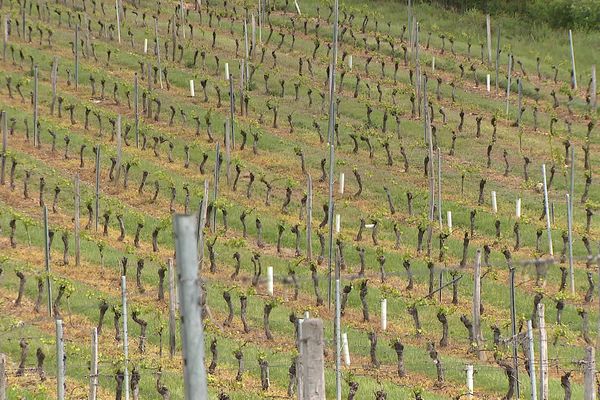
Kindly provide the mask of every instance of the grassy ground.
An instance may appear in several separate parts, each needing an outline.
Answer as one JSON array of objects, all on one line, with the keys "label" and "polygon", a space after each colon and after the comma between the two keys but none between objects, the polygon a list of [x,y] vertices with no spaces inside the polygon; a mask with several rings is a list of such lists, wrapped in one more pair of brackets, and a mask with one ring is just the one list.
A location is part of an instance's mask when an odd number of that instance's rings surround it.
[{"label": "grassy ground", "polygon": [[[476,393],[479,398],[499,398],[506,390],[506,378],[491,356],[509,358],[510,348],[493,346],[490,326],[500,327],[503,337],[511,336],[506,264],[500,250],[513,247],[514,199],[523,199],[523,216],[521,220],[522,250],[513,252],[515,261],[548,254],[544,230],[540,250],[536,250],[536,230],[546,228],[539,218],[543,196],[534,187],[541,180],[541,163],[557,166],[550,197],[555,209],[552,231],[555,255],[562,249],[561,231],[566,229],[564,194],[569,185],[562,141],[568,139],[576,149],[575,222],[576,296],[559,293],[560,273],[556,264],[548,268],[545,286],[536,286],[534,267],[518,267],[516,305],[520,323],[531,317],[533,295],[544,292],[550,339],[550,398],[562,398],[561,372],[577,368],[573,362],[583,357],[580,309],[588,309],[592,337],[599,322],[592,303],[583,302],[589,269],[580,258],[586,254],[582,235],[596,243],[600,227],[593,219],[590,233],[585,233],[585,204],[578,202],[584,189],[583,145],[586,143],[586,127],[597,115],[589,115],[583,98],[598,34],[575,32],[580,91],[574,92],[573,115],[567,112],[565,83],[553,84],[551,65],[559,65],[559,80],[567,81],[569,56],[565,32],[549,32],[504,18],[491,17],[495,27],[502,26],[502,71],[509,51],[522,61],[528,77],[522,77],[525,111],[520,130],[510,126],[516,117],[516,85],[511,86],[511,112],[505,116],[505,96],[485,93],[485,74],[493,70],[475,60],[485,31],[485,17],[473,11],[461,16],[422,4],[416,8],[423,39],[432,31],[430,49],[421,49],[421,62],[430,77],[429,95],[435,111],[443,107],[449,117],[445,125],[436,111],[437,142],[443,155],[443,211],[452,210],[454,230],[446,241],[445,258],[438,263],[438,226],[435,226],[432,259],[436,276],[441,272],[446,282],[461,260],[463,233],[469,230],[469,212],[477,210],[475,236],[471,238],[468,256],[470,266],[476,250],[487,243],[493,249],[483,282],[483,330],[488,361],[480,362],[471,352],[460,314],[470,315],[473,283],[471,267],[457,271],[463,276],[459,285],[459,304],[451,305],[451,289],[443,290],[442,298],[422,300],[428,294],[428,257],[416,252],[417,227],[424,217],[428,201],[427,179],[423,175],[423,123],[410,115],[409,94],[412,92],[408,71],[401,59],[397,82],[389,46],[376,51],[374,18],[384,36],[390,32],[398,42],[406,8],[389,2],[374,3],[366,36],[359,32],[364,10],[349,2],[342,9],[355,14],[354,34],[369,39],[354,46],[347,33],[339,53],[353,54],[354,68],[346,73],[339,110],[340,147],[336,151],[336,173],[345,172],[347,193],[335,196],[343,230],[336,237],[345,243],[343,285],[355,280],[344,319],[353,365],[344,369],[345,378],[361,384],[357,397],[366,398],[383,387],[391,398],[405,398],[422,389],[426,399],[443,399],[463,393],[465,364],[476,364]],[[67,84],[68,69],[72,80],[72,31],[66,25],[66,7],[60,28],[54,16],[52,48],[11,37],[17,62],[3,61],[1,75],[22,83],[25,97],[33,87],[27,59],[31,54],[40,70],[39,96],[42,146],[40,151],[25,139],[24,118],[32,130],[31,107],[1,90],[0,103],[17,125],[9,140],[9,160],[17,160],[16,189],[0,188],[1,245],[6,254],[0,279],[3,311],[1,350],[11,357],[11,372],[19,361],[18,338],[31,337],[28,365],[33,363],[34,348],[41,347],[46,354],[47,382],[40,383],[29,373],[22,379],[9,374],[9,398],[52,396],[54,375],[53,322],[30,312],[37,295],[35,276],[43,276],[43,229],[37,199],[39,176],[46,182],[45,204],[51,204],[53,188],[60,185],[60,202],[56,213],[50,213],[51,229],[55,230],[52,269],[56,287],[65,278],[74,286],[72,295],[62,305],[66,321],[68,385],[74,396],[86,396],[89,329],[97,323],[99,301],[119,306],[120,290],[118,282],[119,260],[129,257],[130,304],[148,321],[148,347],[144,355],[132,350],[132,364],[141,370],[143,399],[156,397],[156,372],[162,367],[162,380],[174,398],[182,398],[182,379],[179,359],[168,360],[166,345],[166,302],[157,302],[158,270],[173,253],[169,206],[172,186],[176,189],[175,208],[184,211],[184,185],[189,185],[191,211],[201,199],[203,180],[213,180],[214,144],[206,140],[204,117],[211,110],[214,138],[220,138],[224,119],[228,115],[227,83],[223,78],[223,63],[228,62],[238,84],[235,38],[242,38],[241,5],[237,5],[238,17],[230,35],[230,18],[210,28],[204,12],[201,26],[197,13],[188,17],[195,24],[195,39],[184,41],[184,63],[164,60],[160,63],[168,68],[171,90],[153,89],[152,94],[163,103],[159,122],[142,118],[141,132],[148,136],[148,150],[123,146],[123,162],[130,162],[129,189],[108,182],[109,157],[117,154],[108,119],[123,114],[123,126],[134,124],[124,91],[131,91],[134,72],[140,72],[139,62],[156,60],[141,53],[144,38],[153,38],[152,28],[142,26],[129,9],[127,20],[137,45],[94,39],[97,61],[81,56],[79,90]],[[327,202],[327,184],[318,181],[320,161],[329,150],[320,143],[312,121],[319,123],[325,135],[327,120],[319,93],[326,93],[325,72],[331,25],[321,19],[321,46],[313,63],[314,78],[304,63],[304,77],[298,77],[298,57],[311,57],[315,33],[316,2],[301,2],[303,15],[309,17],[308,34],[298,33],[291,49],[291,17],[299,33],[303,20],[279,9],[270,16],[276,32],[287,33],[281,49],[277,50],[277,68],[270,57],[280,37],[274,33],[261,65],[259,51],[253,58],[257,68],[250,91],[249,116],[236,116],[236,141],[241,141],[240,131],[259,132],[258,155],[247,149],[232,151],[233,162],[242,166],[237,191],[225,182],[224,168],[218,202],[228,211],[229,229],[224,232],[220,212],[216,238],[217,273],[209,274],[207,261],[202,272],[213,317],[207,324],[208,337],[218,339],[219,367],[209,381],[214,398],[223,390],[234,399],[286,396],[288,369],[294,355],[294,329],[287,316],[304,312],[332,321],[332,312],[327,306],[315,306],[314,289],[306,262],[294,256],[295,238],[288,228],[298,223],[303,239],[304,221],[298,217],[306,180],[294,149],[303,149],[306,166],[315,181],[314,226],[324,215],[321,206]],[[78,172],[82,180],[82,206],[94,198],[93,145],[102,144],[101,214],[110,211],[109,235],[86,230],[82,241],[83,266],[73,268],[72,214],[74,212],[72,177]],[[114,373],[121,366],[121,347],[112,336],[112,312],[108,312],[101,342],[101,398],[114,397]],[[263,280],[256,289],[251,287],[253,253],[261,253],[262,266],[273,265],[278,303],[270,318],[274,339],[266,340],[262,331],[263,306],[270,301]],[[428,341],[438,342],[442,331],[435,315],[442,310],[448,314],[450,346],[439,349],[447,378],[442,386],[436,383],[435,369],[425,350]],[[239,294],[248,293],[250,333],[244,334],[237,314],[232,327],[222,327],[227,311],[222,291],[231,291],[236,313],[239,310]],[[371,321],[363,322],[356,275],[359,261],[355,246],[365,246]],[[58,92],[64,105],[74,104],[76,124],[71,125],[64,109],[63,118],[50,114],[52,57],[59,56]],[[354,241],[360,218],[380,221],[378,244],[371,243],[370,231],[360,244]],[[395,354],[388,343],[399,337],[405,346],[406,379],[395,375]],[[265,353],[271,366],[271,389],[261,392],[256,358]],[[19,309],[11,304],[18,292],[15,270],[23,269],[27,275],[26,300]],[[401,133],[398,139],[392,117],[388,120],[388,133],[381,133],[384,105],[401,113]],[[375,329],[380,337],[377,351],[383,367],[370,367],[368,332]],[[233,351],[243,347],[248,372],[241,383],[233,382],[237,366]],[[354,132],[370,136],[375,151],[371,160],[363,141],[354,154],[349,134]],[[407,306],[417,303],[423,325],[423,337],[416,337]],[[301,294],[297,300],[285,280],[290,265],[296,265]],[[498,133],[493,147],[491,168],[486,168],[486,148],[491,142],[491,116],[498,117]],[[106,78],[106,98],[90,95],[89,77]],[[461,108],[466,113],[464,131],[458,132],[454,156],[447,156]],[[327,395],[334,396],[333,347],[328,345]],[[456,54],[441,53],[440,32],[455,37]],[[140,293],[134,289],[135,263],[140,258],[146,261],[140,278],[147,291]],[[597,128],[589,138],[592,174],[597,175]],[[409,258],[415,276],[415,289],[405,291],[406,275],[401,263]],[[379,328],[380,298],[388,298],[388,331]],[[102,135],[95,117],[90,115],[90,130],[84,129],[84,106],[102,114]],[[327,264],[318,267],[319,293],[327,299]],[[207,51],[206,67],[190,67],[195,48]],[[273,129],[267,101],[279,103],[279,127]],[[70,265],[62,265],[62,232],[68,232]],[[254,218],[262,219],[265,248],[257,247]],[[232,280],[233,252],[240,251],[243,272]],[[567,297],[561,325],[556,324],[555,299]],[[358,199],[351,195],[358,189],[351,170],[357,167],[363,179],[363,193]],[[173,127],[168,124],[169,105],[187,113],[187,122],[177,115]],[[384,254],[389,278],[380,282],[377,254]],[[270,207],[266,205],[261,177],[274,184]],[[285,224],[282,254],[276,253],[277,224]],[[582,397],[582,373],[573,373],[573,395]],[[387,167],[382,141],[389,140],[395,164]],[[17,248],[11,249],[9,221],[16,217]],[[287,185],[292,188],[292,202],[287,213],[281,210]],[[532,159],[529,182],[523,181],[523,155]],[[209,102],[203,102],[199,80],[209,78]],[[477,205],[478,182],[485,177],[485,204]],[[122,215],[126,228],[125,241],[118,241],[119,230],[115,215]],[[398,250],[394,246],[393,222],[400,224],[402,243]],[[30,199],[22,198],[25,170],[30,172]],[[164,42],[169,15],[165,6],[159,20]],[[406,173],[401,165],[399,146],[406,148],[410,168]],[[397,212],[392,215],[385,200],[384,184],[390,191]],[[248,238],[242,238],[242,210],[253,210],[247,219]],[[591,185],[588,207],[600,202],[597,185]],[[405,192],[414,193],[414,216],[408,216]],[[136,224],[143,223],[140,248],[132,244]],[[142,171],[149,171],[145,194],[137,193]],[[249,171],[256,176],[252,196],[245,196]],[[475,138],[475,115],[483,116],[481,139]],[[535,76],[535,58],[542,53],[542,81]],[[499,211],[491,212],[490,191],[497,190]],[[368,103],[373,109],[374,127],[367,127],[365,110]],[[155,227],[162,227],[155,253],[150,240]],[[512,170],[505,178],[502,151],[506,149]],[[476,88],[468,66],[476,63],[480,85]],[[528,381],[521,364],[522,397],[528,395]],[[188,79],[196,79],[196,98],[188,97]],[[538,106],[539,131],[534,131],[531,108]],[[197,172],[203,152],[207,152],[206,175]],[[441,99],[435,99],[435,76],[442,78]],[[554,109],[549,92],[556,89],[562,105]],[[130,319],[130,330],[136,347],[140,329]],[[362,78],[359,98],[352,98],[357,74]],[[120,105],[111,100],[113,84],[119,84]],[[51,153],[49,130],[56,132],[57,152]],[[184,145],[190,145],[190,168],[184,168]],[[163,137],[157,156],[152,153],[153,137]],[[78,150],[85,144],[85,166],[80,168]],[[64,136],[68,134],[70,159],[64,159]],[[222,92],[223,107],[217,107],[215,84]],[[201,120],[201,136],[196,136],[193,115]],[[107,15],[93,17],[111,21],[115,11],[106,6]],[[559,119],[556,131],[549,135],[550,118]],[[161,191],[154,202],[150,201],[156,180]],[[495,220],[501,221],[501,239],[495,239]],[[154,11],[153,4],[144,4],[148,22]],[[299,101],[295,101],[293,83],[301,84]],[[173,163],[167,160],[168,142],[173,144]],[[213,28],[218,35],[215,50],[210,48]],[[472,61],[467,60],[467,41],[472,40]],[[280,79],[286,82],[286,95],[280,99]],[[5,5],[7,12],[18,15],[16,4]],[[375,88],[378,83],[384,88],[381,104]],[[326,324],[327,343],[331,345],[332,327]],[[286,116],[293,115],[294,132],[290,132]],[[319,254],[318,238],[313,238],[313,254]],[[214,4],[219,13],[229,14],[232,10]],[[450,99],[452,81],[456,86],[456,101]],[[268,92],[265,93],[263,75],[269,73]],[[504,71],[499,84],[504,91],[507,85]],[[320,17],[327,18],[326,5],[321,5]],[[366,58],[374,54],[367,76]],[[18,51],[23,51],[26,61],[18,63]],[[386,60],[384,78],[378,60]],[[106,63],[106,49],[111,49],[111,63]],[[307,91],[312,90],[313,104],[309,106]],[[468,71],[461,79],[458,64]],[[431,71],[431,61],[436,58],[436,71]],[[573,124],[569,135],[564,120]]]}]

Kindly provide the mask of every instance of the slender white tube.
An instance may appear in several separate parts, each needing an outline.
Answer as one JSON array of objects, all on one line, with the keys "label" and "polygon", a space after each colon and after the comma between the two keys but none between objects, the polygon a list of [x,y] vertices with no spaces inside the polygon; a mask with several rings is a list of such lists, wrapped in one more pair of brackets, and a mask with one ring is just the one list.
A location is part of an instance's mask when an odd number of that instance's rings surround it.
[{"label": "slender white tube", "polygon": [[467,395],[467,399],[471,399],[474,397],[472,397],[474,393],[474,387],[473,376],[474,370],[473,365],[467,365],[466,372]]},{"label": "slender white tube", "polygon": [[190,80],[189,82],[190,86],[190,95],[191,97],[195,97],[195,91],[194,80]]},{"label": "slender white tube", "polygon": [[267,290],[269,295],[273,296],[274,291],[273,290],[273,268],[272,266],[268,266],[267,269]]},{"label": "slender white tube", "polygon": [[448,228],[450,233],[452,233],[453,229],[452,217],[452,213],[451,211],[447,211],[447,222]]},{"label": "slender white tube", "polygon": [[349,56],[348,62],[349,70],[352,71],[353,65],[353,57],[354,56],[350,55]]},{"label": "slender white tube", "polygon": [[387,330],[387,299],[382,299],[381,302],[381,328],[383,331]]},{"label": "slender white tube", "polygon": [[487,74],[486,79],[486,87],[488,94],[490,91],[490,74]]},{"label": "slender white tube", "polygon": [[147,54],[148,48],[148,40],[146,37],[144,40],[144,54]]},{"label": "slender white tube", "polygon": [[339,193],[342,194],[344,193],[345,183],[345,174],[342,172],[340,172],[339,189]]},{"label": "slender white tube", "polygon": [[225,76],[226,80],[229,80],[229,75],[230,77],[229,70],[229,64],[227,63],[225,63]]},{"label": "slender white tube", "polygon": [[339,233],[340,232],[341,218],[340,214],[336,214],[335,226],[336,232],[337,233]]},{"label": "slender white tube", "polygon": [[492,191],[491,194],[492,204],[492,208],[494,213],[497,213],[497,202],[496,191]]},{"label": "slender white tube", "polygon": [[432,61],[432,71],[435,71],[435,56],[433,56]]},{"label": "slender white tube", "polygon": [[348,339],[347,333],[342,333],[342,351],[345,365],[349,367],[351,363],[349,350]]},{"label": "slender white tube", "polygon": [[521,198],[518,198],[516,201],[516,218],[519,219],[521,218]]}]

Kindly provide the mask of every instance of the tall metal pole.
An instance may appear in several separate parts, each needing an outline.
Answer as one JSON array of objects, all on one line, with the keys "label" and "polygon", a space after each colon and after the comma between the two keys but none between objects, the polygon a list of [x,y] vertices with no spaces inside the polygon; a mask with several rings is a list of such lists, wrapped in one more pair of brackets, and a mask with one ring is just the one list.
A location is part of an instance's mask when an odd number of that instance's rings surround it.
[{"label": "tall metal pole", "polygon": [[499,93],[499,72],[500,52],[500,26],[498,26],[497,41],[496,51],[495,68],[495,79],[496,95],[500,94]]},{"label": "tall metal pole", "polygon": [[65,358],[64,349],[63,326],[63,322],[60,318],[55,321],[56,337],[56,351],[57,373],[57,400],[65,400]]},{"label": "tall metal pole", "polygon": [[328,302],[330,308],[331,306],[332,273],[333,263],[333,231],[334,187],[333,182],[334,178],[335,156],[335,95],[335,73],[337,61],[338,45],[338,28],[339,6],[338,0],[334,0],[333,47],[332,58],[329,77],[329,100],[330,98],[329,111],[328,138],[329,148],[329,200],[328,211],[329,233],[328,266]]},{"label": "tall metal pole", "polygon": [[117,0],[115,0],[116,19],[117,25],[117,32],[118,42],[120,45],[121,41],[121,35],[120,18],[119,5],[119,1]]},{"label": "tall metal pole", "polygon": [[49,235],[48,212],[47,207],[44,203],[43,208],[44,231],[45,261],[46,278],[47,292],[47,304],[48,314],[51,318],[52,314],[52,294],[50,270],[50,250]]},{"label": "tall metal pole", "polygon": [[5,184],[5,176],[6,158],[6,154],[8,143],[7,145],[8,138],[7,119],[7,115],[6,111],[2,110],[0,116],[1,121],[2,137],[2,152],[1,156],[0,177],[0,184],[3,185]]},{"label": "tall metal pole", "polygon": [[551,219],[549,209],[549,205],[547,185],[546,168],[545,164],[542,165],[543,182],[544,196],[546,219],[547,231],[549,251],[551,258],[554,254],[553,251],[553,247],[551,229]]},{"label": "tall metal pole", "polygon": [[530,381],[531,391],[531,400],[537,400],[537,384],[535,367],[534,346],[534,339],[533,334],[532,321],[528,319],[527,324],[527,332],[529,352]]},{"label": "tall metal pole", "polygon": [[570,50],[572,69],[572,81],[573,87],[576,91],[577,89],[577,77],[576,73],[575,60],[573,42],[572,30],[569,30],[569,38]]},{"label": "tall metal pole", "polygon": [[574,270],[573,259],[573,251],[572,247],[573,243],[572,230],[572,200],[569,194],[567,192],[566,196],[567,218],[568,232],[567,230],[568,238],[568,254],[569,266],[570,286],[571,294],[574,295],[575,293]]},{"label": "tall metal pole", "polygon": [[98,337],[97,328],[93,326],[92,331],[91,340],[91,351],[90,374],[90,380],[89,395],[88,400],[96,400],[97,395],[98,377]]},{"label": "tall metal pole", "polygon": [[229,76],[229,81],[230,103],[230,134],[231,146],[234,150],[235,148],[235,144],[234,123],[234,114],[235,104],[233,84],[233,76],[231,73]]},{"label": "tall metal pole", "polygon": [[198,274],[198,255],[196,239],[197,222],[194,215],[174,215],[175,242],[179,285],[180,309],[182,315],[181,324],[181,330],[183,349],[184,384],[186,400],[203,400],[208,398],[206,374],[204,363],[204,339],[201,313],[200,296],[200,284]]},{"label": "tall metal pole", "polygon": [[75,209],[74,216],[75,246],[75,262],[76,266],[80,266],[81,259],[80,238],[80,182],[79,173],[76,173],[74,181],[74,191],[75,189],[74,206]]},{"label": "tall metal pole", "polygon": [[134,76],[134,102],[135,124],[135,140],[136,148],[139,148],[139,89],[138,76],[137,71]]},{"label": "tall metal pole", "polygon": [[95,164],[95,231],[97,232],[99,227],[100,195],[100,157],[101,149],[100,144],[96,145]]},{"label": "tall metal pole", "polygon": [[124,364],[124,380],[125,400],[129,400],[129,393],[130,395],[129,386],[128,359],[128,325],[127,298],[126,277],[124,274],[121,278],[122,300],[122,307],[123,329],[123,342]]},{"label": "tall metal pole", "polygon": [[341,280],[340,261],[338,253],[336,249],[335,254],[335,312],[334,327],[335,341],[334,339],[335,347],[335,356],[336,390],[336,400],[342,400],[342,384],[341,361],[341,298],[340,300],[341,292]]},{"label": "tall metal pole", "polygon": [[34,76],[33,99],[34,102],[33,107],[33,131],[34,147],[39,147],[40,143],[39,143],[38,120],[38,67],[36,64],[34,67]]},{"label": "tall metal pole", "polygon": [[520,387],[518,365],[518,354],[517,337],[516,312],[515,289],[515,269],[509,260],[509,270],[510,292],[511,325],[511,331],[513,346],[513,366],[515,371],[516,391],[516,399],[520,398]]},{"label": "tall metal pole", "polygon": [[74,47],[75,55],[74,53],[75,59],[74,77],[75,79],[75,89],[78,90],[79,76],[79,25],[76,25],[75,34],[75,40]]}]

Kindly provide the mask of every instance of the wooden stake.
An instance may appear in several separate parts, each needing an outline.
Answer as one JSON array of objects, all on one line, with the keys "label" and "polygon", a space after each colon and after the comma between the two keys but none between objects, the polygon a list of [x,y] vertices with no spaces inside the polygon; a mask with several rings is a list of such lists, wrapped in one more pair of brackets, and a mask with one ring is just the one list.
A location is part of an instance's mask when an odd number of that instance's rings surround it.
[{"label": "wooden stake", "polygon": [[590,346],[586,348],[586,358],[584,372],[584,400],[596,400],[596,386],[595,377],[596,373],[595,350],[593,347]]},{"label": "wooden stake", "polygon": [[498,25],[497,42],[496,50],[495,71],[495,77],[496,95],[500,94],[499,93],[499,73],[500,53],[500,28]]},{"label": "wooden stake", "polygon": [[512,56],[510,53],[508,56],[508,71],[507,78],[506,99],[506,114],[508,117],[509,109],[509,103],[511,83],[512,67]]},{"label": "wooden stake", "polygon": [[[179,284],[179,292],[182,318],[181,319],[181,333],[182,337],[185,399],[190,400],[203,400],[208,398],[206,373],[204,363],[204,339],[201,312],[198,270],[198,253],[196,245],[196,232],[198,225],[195,216],[175,215],[174,220],[175,243],[177,259],[177,265]],[[209,201],[205,196],[204,201]]]}]

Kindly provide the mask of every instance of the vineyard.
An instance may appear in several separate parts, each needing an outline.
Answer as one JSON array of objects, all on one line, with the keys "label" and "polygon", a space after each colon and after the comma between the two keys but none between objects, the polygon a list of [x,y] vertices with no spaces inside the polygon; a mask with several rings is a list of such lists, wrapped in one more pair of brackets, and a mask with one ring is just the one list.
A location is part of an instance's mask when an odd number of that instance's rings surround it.
[{"label": "vineyard", "polygon": [[[596,374],[595,348],[600,344],[600,209],[600,149],[596,79],[600,34],[596,31],[562,31],[473,10],[462,13],[419,2],[326,2],[315,0],[177,0],[115,0],[0,0],[3,43],[0,71],[0,399],[185,399],[185,389],[183,329],[182,252],[198,253],[199,308],[203,327],[194,337],[203,344],[209,399],[325,398],[298,394],[310,378],[299,365],[302,330],[323,324],[324,385],[327,399],[593,399],[600,396],[600,375]],[[193,245],[184,248],[173,227],[194,215]]]}]

